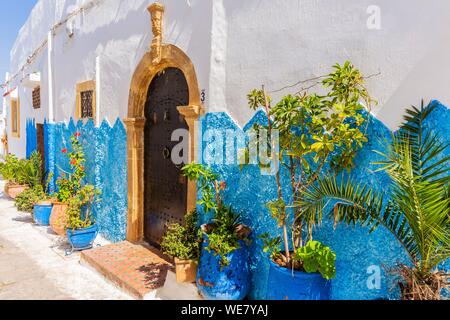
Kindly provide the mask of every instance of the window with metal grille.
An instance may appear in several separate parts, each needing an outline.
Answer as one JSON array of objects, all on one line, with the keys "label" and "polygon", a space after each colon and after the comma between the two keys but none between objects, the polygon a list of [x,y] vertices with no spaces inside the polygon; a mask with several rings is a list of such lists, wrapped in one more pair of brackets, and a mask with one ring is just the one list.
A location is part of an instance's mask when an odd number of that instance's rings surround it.
[{"label": "window with metal grille", "polygon": [[81,83],[77,83],[76,90],[77,93],[76,98],[76,115],[78,119],[90,119],[95,120],[96,110],[96,86],[95,81],[89,80]]},{"label": "window with metal grille", "polygon": [[80,92],[81,104],[81,118],[93,118],[93,90],[87,90],[89,91],[84,91]]},{"label": "window with metal grille", "polygon": [[40,88],[41,87],[36,87],[38,88],[33,89],[32,94],[32,99],[33,107],[34,109],[38,109],[42,106],[41,105]]}]

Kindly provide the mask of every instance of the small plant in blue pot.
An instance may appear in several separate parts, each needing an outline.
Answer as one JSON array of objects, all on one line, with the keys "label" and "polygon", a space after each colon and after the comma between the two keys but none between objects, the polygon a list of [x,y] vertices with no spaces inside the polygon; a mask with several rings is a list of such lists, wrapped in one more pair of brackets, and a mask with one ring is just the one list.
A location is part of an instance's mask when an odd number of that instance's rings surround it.
[{"label": "small plant in blue pot", "polygon": [[[344,170],[351,170],[357,153],[368,140],[366,135],[367,123],[365,114],[373,102],[364,84],[364,78],[358,69],[348,62],[334,65],[331,73],[301,82],[307,88],[285,96],[274,106],[264,87],[260,90],[254,90],[248,94],[249,106],[253,111],[263,107],[267,115],[267,124],[255,124],[254,129],[260,138],[258,142],[259,150],[271,150],[270,172],[274,177],[277,193],[267,205],[267,211],[276,222],[279,228],[279,234],[264,235],[265,251],[270,251],[271,256],[267,299],[314,300],[325,300],[330,298],[330,281],[335,275],[334,264],[336,256],[330,249],[313,240],[313,230],[322,221],[322,215],[317,214],[325,203],[319,203],[313,208],[303,206],[305,194],[314,187],[321,176],[335,176]],[[308,90],[318,86],[322,87],[317,94]]]},{"label": "small plant in blue pot", "polygon": [[239,215],[233,212],[232,208],[223,204],[222,193],[226,187],[226,183],[218,181],[218,176],[210,169],[198,164],[190,164],[183,168],[183,173],[190,179],[198,182],[201,198],[198,202],[203,208],[205,214],[213,214],[212,222],[201,227],[204,237],[197,275],[197,285],[202,296],[209,300],[242,300],[247,296],[250,289],[250,274],[248,260],[248,247],[251,230],[241,222]]},{"label": "small plant in blue pot", "polygon": [[66,214],[66,226],[68,240],[71,245],[73,250],[79,251],[92,248],[94,242],[98,233],[98,228],[93,219],[91,213],[91,207],[99,193],[92,185],[86,185],[79,189],[77,193],[67,201],[68,207]]},{"label": "small plant in blue pot", "polygon": [[79,139],[81,135],[77,132],[71,139],[72,145],[72,151],[67,153],[72,171],[67,178],[58,179],[57,183],[59,188],[58,195],[58,199],[63,201],[67,206],[67,210],[64,213],[64,217],[59,219],[58,223],[63,224],[67,234],[68,240],[72,247],[71,253],[74,250],[78,251],[92,248],[93,244],[98,233],[98,228],[93,219],[91,208],[93,203],[99,200],[100,191],[90,184],[85,184],[84,179],[86,175],[84,164],[85,165],[86,160],[82,144]]}]

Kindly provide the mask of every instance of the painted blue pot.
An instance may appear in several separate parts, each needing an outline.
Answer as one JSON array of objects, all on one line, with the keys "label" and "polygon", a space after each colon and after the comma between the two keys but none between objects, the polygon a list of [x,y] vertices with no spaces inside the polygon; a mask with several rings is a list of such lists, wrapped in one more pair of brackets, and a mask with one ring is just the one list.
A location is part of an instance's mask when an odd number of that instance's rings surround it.
[{"label": "painted blue pot", "polygon": [[294,271],[281,267],[270,260],[270,266],[266,300],[329,300],[331,295],[331,281],[324,279],[320,273],[307,273],[298,271]]},{"label": "painted blue pot", "polygon": [[96,224],[88,228],[74,230],[70,229],[67,230],[67,236],[69,241],[72,246],[73,250],[79,251],[92,248],[95,240],[98,234],[98,228]]},{"label": "painted blue pot", "polygon": [[221,268],[219,256],[215,256],[213,252],[209,252],[205,249],[210,241],[206,238],[203,244],[197,275],[197,285],[200,292],[205,299],[210,300],[243,300],[248,294],[250,287],[250,275],[248,259],[248,247],[243,241],[239,241],[241,248],[236,250],[227,256],[230,262],[228,266]]},{"label": "painted blue pot", "polygon": [[50,224],[50,216],[52,211],[53,205],[54,204],[38,205],[38,204],[34,206],[34,209],[33,214],[35,223],[42,226],[49,226]]}]

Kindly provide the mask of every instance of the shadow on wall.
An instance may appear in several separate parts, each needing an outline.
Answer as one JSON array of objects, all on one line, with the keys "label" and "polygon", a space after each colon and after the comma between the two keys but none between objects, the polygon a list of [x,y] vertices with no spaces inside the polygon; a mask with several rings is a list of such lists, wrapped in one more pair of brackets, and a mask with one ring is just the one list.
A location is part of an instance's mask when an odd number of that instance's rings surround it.
[{"label": "shadow on wall", "polygon": [[126,131],[122,122],[118,119],[112,128],[107,121],[103,121],[100,127],[96,128],[93,122],[89,120],[85,125],[80,120],[76,125],[72,119],[68,124],[62,123],[54,124],[44,123],[46,159],[46,171],[54,173],[54,178],[49,188],[54,191],[56,187],[56,179],[65,171],[71,171],[66,155],[61,150],[65,148],[71,150],[71,143],[70,138],[77,132],[81,133],[81,138],[86,156],[86,181],[93,185],[101,191],[101,202],[94,204],[93,213],[101,234],[110,241],[117,242],[125,240],[126,236],[127,212],[127,184]]},{"label": "shadow on wall", "polygon": [[[341,300],[363,299],[364,300],[398,298],[400,293],[396,290],[396,278],[387,273],[385,268],[393,267],[397,262],[407,262],[407,254],[395,238],[382,226],[369,236],[367,228],[339,225],[334,231],[332,221],[325,221],[323,225],[316,230],[315,237],[333,249],[337,255],[337,276],[333,283],[332,299]],[[262,252],[262,242],[258,237],[264,233],[280,234],[276,224],[265,207],[267,202],[276,198],[276,185],[274,176],[261,176],[259,166],[248,166],[241,171],[238,165],[213,165],[212,167],[228,185],[224,200],[241,214],[245,223],[252,227],[254,236],[251,248],[252,287],[250,299],[262,299],[266,297],[269,260]],[[381,122],[370,115],[370,122],[368,130],[369,141],[355,159],[356,166],[351,175],[358,180],[367,182],[380,192],[386,191],[389,185],[389,177],[383,172],[374,172],[376,167],[372,164],[379,157],[373,150],[384,150],[391,137],[391,131]],[[248,131],[254,123],[267,123],[267,116],[261,111],[254,116],[253,120],[242,129],[225,113],[209,113],[203,117],[201,127],[204,133],[210,129]],[[436,101],[439,106],[428,119],[428,128],[438,129],[442,132],[450,132],[450,110]],[[210,217],[202,216],[202,223],[209,222]],[[282,172],[282,179],[289,179],[287,172]],[[446,134],[445,138],[450,141],[450,137]]]}]

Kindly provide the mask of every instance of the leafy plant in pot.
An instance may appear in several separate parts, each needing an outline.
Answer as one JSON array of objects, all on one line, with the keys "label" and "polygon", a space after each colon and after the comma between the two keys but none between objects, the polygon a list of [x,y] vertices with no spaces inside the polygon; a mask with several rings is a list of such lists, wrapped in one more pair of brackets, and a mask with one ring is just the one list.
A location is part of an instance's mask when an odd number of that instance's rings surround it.
[{"label": "leafy plant in pot", "polygon": [[93,244],[98,233],[98,228],[93,219],[91,209],[92,204],[96,201],[99,201],[98,197],[101,193],[91,185],[85,185],[76,191],[76,193],[67,202],[68,208],[66,214],[66,220],[65,227],[67,231],[67,236],[73,250],[79,251],[92,248]]},{"label": "leafy plant in pot", "polygon": [[55,195],[56,199],[53,204],[53,208],[50,218],[50,224],[53,231],[60,236],[66,236],[67,212],[69,209],[69,202],[75,198],[79,198],[81,190],[84,185],[84,178],[86,177],[85,166],[86,161],[84,151],[80,140],[81,134],[78,132],[71,137],[71,152],[66,148],[62,149],[61,152],[66,155],[69,161],[70,168],[69,172],[59,168],[62,173],[56,181],[57,191]]},{"label": "leafy plant in pot", "polygon": [[[267,126],[255,125],[254,129],[258,135],[262,128],[268,132],[267,142],[261,138],[259,144],[266,144],[271,153],[277,191],[277,198],[267,204],[268,210],[279,226],[281,235],[277,237],[267,234],[263,234],[264,249],[271,257],[267,298],[273,300],[283,299],[302,300],[329,300],[331,285],[329,280],[335,277],[335,254],[327,247],[313,240],[313,231],[319,217],[305,215],[299,200],[321,175],[334,175],[344,169],[351,169],[355,155],[367,140],[363,128],[366,121],[362,113],[364,103],[369,107],[373,102],[364,86],[364,77],[349,61],[342,65],[336,64],[332,73],[306,81],[301,83],[313,82],[308,89],[322,84],[322,94],[309,93],[307,89],[301,90],[294,95],[286,95],[274,107],[264,88],[252,91],[248,96],[249,108],[256,110],[263,105],[268,117]],[[290,179],[286,180],[281,178],[281,169],[286,170]],[[275,133],[278,133],[279,141],[277,142]]]},{"label": "leafy plant in pot", "polygon": [[37,152],[33,152],[29,159],[18,159],[16,156],[11,154],[7,156],[5,162],[0,164],[0,171],[4,179],[8,181],[5,187],[5,192],[10,198],[15,199],[23,192],[29,188],[34,188],[42,185],[42,179],[43,175],[42,170],[41,155]]},{"label": "leafy plant in pot", "polygon": [[241,300],[247,296],[249,289],[248,244],[251,232],[250,228],[241,223],[240,218],[231,208],[223,204],[223,193],[227,184],[218,181],[218,176],[210,169],[198,164],[191,164],[183,167],[183,174],[191,180],[197,181],[202,198],[197,202],[203,208],[204,214],[214,214],[212,222],[201,226],[204,238],[197,277],[197,286],[204,297],[211,300]]},{"label": "leafy plant in pot", "polygon": [[161,245],[163,252],[175,260],[176,268],[176,274],[177,282],[182,283],[192,283],[196,281],[198,262],[202,238],[201,230],[198,226],[198,212],[195,210],[185,216],[185,225],[173,224],[169,225],[166,234],[163,238]]},{"label": "leafy plant in pot", "polygon": [[370,233],[381,225],[390,231],[404,248],[410,259],[409,265],[399,264],[390,271],[400,276],[399,286],[403,300],[440,300],[444,289],[450,289],[450,274],[438,267],[450,258],[450,157],[448,153],[449,145],[443,142],[440,135],[425,127],[425,120],[433,111],[436,105],[431,105],[425,109],[423,105],[421,109],[413,108],[407,110],[406,121],[396,135],[392,136],[392,142],[386,151],[376,151],[383,159],[375,164],[382,166],[378,169],[390,175],[391,183],[385,187],[390,189],[389,193],[379,195],[371,186],[348,179],[344,184],[333,177],[325,177],[319,180],[305,194],[301,201],[305,212],[310,215],[322,215],[327,203],[335,203],[330,213],[338,221],[343,221],[349,224],[360,224],[370,227]]},{"label": "leafy plant in pot", "polygon": [[52,208],[52,203],[49,196],[47,194],[49,181],[53,175],[49,174],[49,178],[46,183],[45,190],[43,186],[43,176],[44,176],[41,156],[38,152],[34,152],[28,160],[20,161],[21,165],[18,171],[29,187],[19,194],[15,199],[15,204],[19,211],[27,212],[32,214],[34,219],[37,224],[46,226],[49,225],[49,219]]}]

